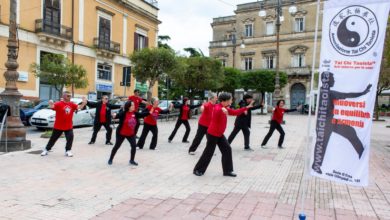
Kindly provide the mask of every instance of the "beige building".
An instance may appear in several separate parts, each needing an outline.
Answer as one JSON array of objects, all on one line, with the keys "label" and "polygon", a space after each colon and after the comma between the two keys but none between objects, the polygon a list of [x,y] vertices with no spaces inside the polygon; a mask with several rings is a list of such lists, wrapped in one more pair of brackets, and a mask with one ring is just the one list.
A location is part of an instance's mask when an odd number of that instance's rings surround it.
[{"label": "beige building", "polygon": [[[225,66],[235,67],[247,71],[261,69],[275,69],[276,63],[276,29],[275,25],[276,19],[276,7],[277,1],[273,0],[266,0],[237,5],[235,15],[224,17],[214,18],[211,25],[213,29],[213,41],[210,42],[210,57],[214,57],[222,61]],[[314,41],[316,14],[316,1],[312,0],[298,0],[294,1],[286,0],[282,0],[282,12],[283,18],[280,29],[280,70],[288,73],[288,83],[282,90],[282,95],[286,101],[287,106],[293,107],[300,103],[308,103],[309,98],[311,66],[314,46]],[[321,27],[320,26],[317,47],[317,61],[315,68],[317,71],[319,56],[321,36]],[[298,10],[293,13],[289,13],[289,8],[294,4]],[[265,9],[266,14],[260,17],[259,13],[261,8]],[[232,39],[237,39],[234,45]],[[268,101],[271,94],[267,94]],[[246,46],[243,49],[242,44]],[[319,24],[323,21],[320,19]]]},{"label": "beige building", "polygon": [[[34,62],[39,64],[43,55],[50,53],[63,54],[76,64],[81,65],[87,70],[89,84],[86,89],[75,89],[76,96],[82,96],[89,95],[90,98],[99,97],[103,95],[117,96],[130,95],[136,87],[144,91],[147,86],[137,83],[129,73],[130,61],[128,57],[133,51],[148,47],[156,46],[158,26],[161,22],[157,18],[158,14],[157,1],[131,0],[17,0],[17,16],[19,44],[19,79],[17,85],[21,93],[26,97],[38,97],[42,99],[58,98],[58,94],[54,88],[46,83],[44,79],[35,78],[29,67]],[[2,65],[7,61],[7,44],[10,0],[0,0],[0,72],[4,72],[6,68]],[[4,90],[5,82],[4,77],[0,77],[0,90]],[[154,95],[157,95],[157,85],[154,90]],[[130,85],[123,81],[130,79]]]}]

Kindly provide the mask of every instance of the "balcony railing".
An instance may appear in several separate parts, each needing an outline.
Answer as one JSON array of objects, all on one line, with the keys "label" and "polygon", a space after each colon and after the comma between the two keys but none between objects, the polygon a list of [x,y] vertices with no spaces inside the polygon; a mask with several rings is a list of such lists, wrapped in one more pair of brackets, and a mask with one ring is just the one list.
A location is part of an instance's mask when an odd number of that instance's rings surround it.
[{"label": "balcony railing", "polygon": [[93,39],[94,45],[97,49],[109,51],[115,53],[120,53],[120,43],[115,42],[111,41],[103,41],[96,37],[96,38]]},{"label": "balcony railing", "polygon": [[311,70],[310,70],[309,66],[295,67],[289,66],[291,67],[286,68],[286,71],[287,75],[309,75]]},{"label": "balcony railing", "polygon": [[72,38],[72,28],[67,27],[58,23],[48,21],[41,19],[37,19],[35,22],[35,29],[36,33],[43,33],[56,36],[67,40],[71,40]]}]

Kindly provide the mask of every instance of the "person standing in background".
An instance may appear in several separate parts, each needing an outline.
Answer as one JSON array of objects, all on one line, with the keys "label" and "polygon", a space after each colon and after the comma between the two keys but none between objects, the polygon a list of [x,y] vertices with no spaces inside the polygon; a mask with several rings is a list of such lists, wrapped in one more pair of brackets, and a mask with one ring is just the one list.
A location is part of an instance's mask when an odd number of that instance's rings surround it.
[{"label": "person standing in background", "polygon": [[[133,95],[128,97],[128,100],[131,100],[134,104],[135,108],[134,111],[137,112],[139,111],[139,107],[141,103],[145,104],[149,104],[147,102],[143,100],[140,96],[140,91],[137,89],[135,89]],[[137,139],[137,134],[140,124],[140,122],[138,118],[137,119],[137,124],[135,128],[135,133]]]}]

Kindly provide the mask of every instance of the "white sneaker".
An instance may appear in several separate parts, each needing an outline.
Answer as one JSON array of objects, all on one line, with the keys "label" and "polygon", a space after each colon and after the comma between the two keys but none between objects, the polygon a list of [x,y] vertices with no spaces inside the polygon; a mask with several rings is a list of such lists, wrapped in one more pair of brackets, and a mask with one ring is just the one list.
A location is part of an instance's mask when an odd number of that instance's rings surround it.
[{"label": "white sneaker", "polygon": [[194,151],[190,151],[189,154],[191,155],[195,155],[195,152]]},{"label": "white sneaker", "polygon": [[269,147],[265,145],[261,145],[261,148],[266,149],[270,148]]},{"label": "white sneaker", "polygon": [[41,154],[41,156],[47,156],[48,155],[48,151],[45,149],[44,149]]},{"label": "white sneaker", "polygon": [[73,155],[71,151],[66,151],[65,156],[69,157],[73,157]]}]

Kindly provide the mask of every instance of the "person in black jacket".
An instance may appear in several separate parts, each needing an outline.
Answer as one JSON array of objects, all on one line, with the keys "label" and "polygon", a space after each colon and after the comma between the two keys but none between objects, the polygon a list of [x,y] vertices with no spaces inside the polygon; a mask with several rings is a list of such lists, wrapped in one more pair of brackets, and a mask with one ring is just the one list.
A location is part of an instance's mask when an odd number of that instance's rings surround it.
[{"label": "person in black jacket", "polygon": [[[244,137],[244,149],[246,150],[253,151],[249,144],[250,142],[250,138],[251,118],[251,111],[257,109],[262,108],[264,104],[261,104],[248,109],[245,113],[241,114],[236,117],[234,129],[233,130],[228,138],[228,141],[230,145],[234,139],[239,132],[241,130],[242,130]],[[247,106],[251,103],[253,102],[253,98],[250,94],[245,94],[239,104],[240,108],[246,107]]]},{"label": "person in black jacket", "polygon": [[125,138],[128,140],[131,146],[131,154],[129,164],[136,166],[139,164],[134,160],[136,152],[136,145],[135,128],[137,124],[137,118],[140,118],[148,116],[151,113],[147,111],[139,112],[135,111],[135,103],[129,100],[124,104],[124,110],[122,110],[116,115],[113,117],[119,119],[119,124],[116,131],[116,141],[107,164],[112,165],[114,157],[117,151],[121,146]]},{"label": "person in black jacket", "polygon": [[97,134],[103,125],[105,127],[106,131],[106,145],[113,145],[111,142],[112,131],[111,124],[112,115],[111,110],[114,109],[118,109],[122,106],[118,105],[115,105],[108,103],[108,96],[103,96],[101,101],[97,102],[98,103],[90,102],[88,100],[87,105],[91,108],[96,108],[92,137],[89,143],[90,144],[94,144],[96,140]]},{"label": "person in black jacket", "polygon": [[185,143],[189,143],[188,138],[191,129],[188,120],[190,119],[190,115],[191,109],[194,109],[201,106],[203,104],[193,105],[189,105],[189,99],[185,97],[184,99],[183,97],[183,104],[179,104],[173,105],[174,108],[179,109],[180,109],[180,113],[174,129],[168,139],[168,142],[171,143],[177,131],[181,125],[182,123],[186,127],[186,131],[184,136],[183,137],[182,142]]}]

